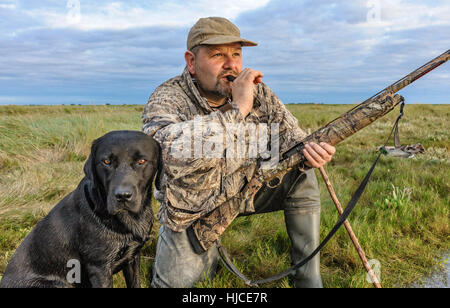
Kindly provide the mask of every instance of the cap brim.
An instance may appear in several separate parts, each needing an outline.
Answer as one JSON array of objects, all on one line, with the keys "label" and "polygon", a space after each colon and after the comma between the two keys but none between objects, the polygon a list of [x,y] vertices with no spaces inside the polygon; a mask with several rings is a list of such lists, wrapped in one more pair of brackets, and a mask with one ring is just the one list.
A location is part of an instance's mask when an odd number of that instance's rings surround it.
[{"label": "cap brim", "polygon": [[215,45],[224,44],[237,43],[241,43],[243,47],[244,46],[255,46],[259,45],[255,42],[251,41],[235,36],[220,36],[212,38],[211,38],[201,42],[202,45]]}]

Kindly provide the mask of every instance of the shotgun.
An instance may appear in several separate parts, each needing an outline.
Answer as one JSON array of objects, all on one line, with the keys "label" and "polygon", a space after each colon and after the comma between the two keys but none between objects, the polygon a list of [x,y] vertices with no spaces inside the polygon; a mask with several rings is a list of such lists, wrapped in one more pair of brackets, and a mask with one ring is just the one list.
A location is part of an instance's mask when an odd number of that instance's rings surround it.
[{"label": "shotgun", "polygon": [[[194,249],[200,253],[206,251],[218,240],[220,236],[238,215],[241,209],[252,209],[254,198],[259,189],[265,185],[275,187],[280,184],[285,174],[291,170],[302,166],[306,160],[302,152],[304,145],[310,142],[324,142],[334,146],[393,110],[399,103],[403,102],[403,97],[395,93],[444,63],[450,59],[450,49],[371,97],[342,115],[306,137],[298,144],[283,153],[276,168],[270,169],[257,168],[252,178],[238,194],[209,213],[195,222],[187,231],[198,240],[193,243]],[[231,77],[226,77],[231,81],[235,78]],[[192,242],[193,237],[190,236]]]}]

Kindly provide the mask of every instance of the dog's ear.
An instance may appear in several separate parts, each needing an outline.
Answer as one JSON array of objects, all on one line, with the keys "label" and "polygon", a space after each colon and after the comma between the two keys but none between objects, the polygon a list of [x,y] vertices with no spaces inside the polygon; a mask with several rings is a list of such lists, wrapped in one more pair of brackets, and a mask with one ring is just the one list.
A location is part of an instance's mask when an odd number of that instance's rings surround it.
[{"label": "dog's ear", "polygon": [[101,138],[98,138],[92,142],[90,154],[84,166],[85,178],[89,181],[85,187],[85,191],[86,195],[89,205],[94,212],[99,212],[103,207],[104,201],[101,194],[99,193],[102,188],[102,186],[99,182],[95,166],[95,159],[98,146],[99,142]]},{"label": "dog's ear", "polygon": [[96,152],[96,151],[99,139],[97,139],[92,142],[90,154],[84,166],[84,170],[85,176],[92,184],[94,187],[96,183],[95,158]]},{"label": "dog's ear", "polygon": [[162,187],[161,188],[161,183],[163,175],[163,165],[162,160],[163,162],[162,155],[162,151],[160,146],[158,142],[156,142],[156,143],[158,147],[158,167],[155,182],[155,186],[158,191],[160,191]]}]

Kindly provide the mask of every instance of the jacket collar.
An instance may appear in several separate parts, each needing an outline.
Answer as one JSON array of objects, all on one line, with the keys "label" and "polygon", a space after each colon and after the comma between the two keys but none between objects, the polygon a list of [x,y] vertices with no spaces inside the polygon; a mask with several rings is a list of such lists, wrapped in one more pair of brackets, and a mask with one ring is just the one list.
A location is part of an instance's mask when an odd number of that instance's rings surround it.
[{"label": "jacket collar", "polygon": [[213,112],[213,110],[209,104],[206,98],[202,97],[187,67],[186,66],[181,76],[182,78],[183,83],[182,85],[186,93],[196,105],[202,109],[205,113],[209,113]]}]

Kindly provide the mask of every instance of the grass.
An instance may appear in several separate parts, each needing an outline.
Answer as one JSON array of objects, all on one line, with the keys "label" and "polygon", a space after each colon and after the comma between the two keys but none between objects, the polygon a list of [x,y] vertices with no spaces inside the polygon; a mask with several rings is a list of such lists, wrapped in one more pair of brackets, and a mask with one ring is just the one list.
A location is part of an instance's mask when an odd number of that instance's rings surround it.
[{"label": "grass", "polygon": [[[449,195],[450,133],[448,129],[450,105],[407,105],[400,129],[403,144],[422,143],[427,152],[410,159],[382,157],[365,192],[349,220],[368,258],[379,260],[381,267],[381,282],[384,287],[408,286],[430,272],[435,264],[438,256],[449,249]],[[123,129],[140,130],[142,106],[0,106],[0,276],[17,247],[32,228],[56,203],[75,188],[83,176],[83,165],[89,154],[90,142],[109,131]],[[238,268],[254,279],[263,278],[282,271],[290,265],[289,250],[290,244],[285,230],[283,212],[238,218],[223,235],[222,242],[228,249]],[[343,206],[347,203],[375,158],[377,146],[383,143],[397,115],[395,111],[338,145],[335,159],[325,168]],[[325,287],[372,287],[365,279],[365,270],[343,227],[321,252],[321,270]],[[349,109],[349,105],[287,105],[288,109],[297,117],[302,127],[313,130],[328,122]],[[338,215],[322,181],[319,179],[322,203],[321,233],[322,239],[336,222]],[[151,268],[154,258],[159,224],[155,223],[152,239],[144,247],[142,252],[141,279],[143,286],[149,286],[151,279]],[[223,267],[215,278],[198,283],[197,287],[246,287]],[[291,287],[292,281],[285,279],[265,287]],[[115,287],[124,287],[122,275],[115,275]],[[156,213],[159,205],[154,199],[153,204]]]}]

